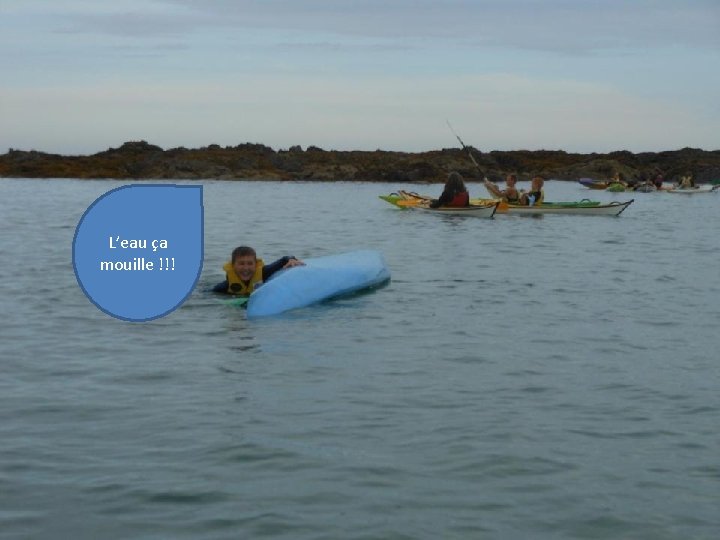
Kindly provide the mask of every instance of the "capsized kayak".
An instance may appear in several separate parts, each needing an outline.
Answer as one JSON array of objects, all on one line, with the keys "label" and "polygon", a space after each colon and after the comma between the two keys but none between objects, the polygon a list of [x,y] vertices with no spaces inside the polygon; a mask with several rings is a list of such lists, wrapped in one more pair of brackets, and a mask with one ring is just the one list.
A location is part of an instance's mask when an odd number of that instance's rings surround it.
[{"label": "capsized kayak", "polygon": [[380,195],[379,198],[395,206],[405,209],[415,209],[443,215],[464,216],[470,216],[488,218],[493,217],[500,207],[501,201],[494,199],[472,199],[469,206],[461,207],[445,207],[431,208],[429,204],[432,198],[408,192],[401,191],[387,195]]},{"label": "capsized kayak", "polygon": [[390,272],[381,253],[373,250],[359,250],[328,256],[304,259],[305,265],[282,270],[273,275],[270,279],[251,294],[247,303],[247,316],[251,318],[275,315],[294,309],[304,307],[324,300],[380,285],[390,280]]}]

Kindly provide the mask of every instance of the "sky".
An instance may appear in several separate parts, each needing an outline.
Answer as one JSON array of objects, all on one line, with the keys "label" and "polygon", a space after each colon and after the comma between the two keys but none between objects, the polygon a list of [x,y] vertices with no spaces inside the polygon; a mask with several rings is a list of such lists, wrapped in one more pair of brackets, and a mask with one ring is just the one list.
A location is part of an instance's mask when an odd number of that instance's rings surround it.
[{"label": "sky", "polygon": [[720,0],[114,0],[0,0],[0,154],[11,148],[65,154],[91,154],[141,139],[164,148],[261,143],[276,149],[313,145],[328,150],[386,150],[419,152],[459,146],[448,121],[465,143],[481,150],[564,150],[568,152],[660,151],[684,148],[720,149]]}]

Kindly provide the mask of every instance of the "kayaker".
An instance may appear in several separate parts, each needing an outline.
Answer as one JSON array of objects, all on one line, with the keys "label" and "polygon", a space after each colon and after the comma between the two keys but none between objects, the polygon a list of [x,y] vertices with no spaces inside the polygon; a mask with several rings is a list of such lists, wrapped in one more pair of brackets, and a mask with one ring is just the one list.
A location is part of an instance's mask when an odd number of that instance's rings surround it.
[{"label": "kayaker", "polygon": [[453,171],[449,175],[443,191],[439,199],[433,199],[429,205],[432,208],[437,208],[441,206],[454,207],[462,207],[469,206],[469,194],[462,177],[459,173]]},{"label": "kayaker", "polygon": [[623,174],[617,170],[610,181],[610,184],[620,184],[627,188],[628,184],[625,179]]},{"label": "kayaker", "polygon": [[232,251],[231,258],[223,267],[226,273],[226,280],[212,287],[213,292],[225,293],[236,295],[248,296],[260,285],[281,269],[305,265],[302,261],[293,256],[285,256],[266,266],[262,259],[258,259],[254,249],[247,246],[239,246]]},{"label": "kayaker", "polygon": [[521,205],[532,206],[541,204],[544,200],[544,193],[543,189],[544,183],[544,177],[537,175],[531,180],[531,187],[529,192],[521,192],[519,201]]},{"label": "kayaker", "polygon": [[692,176],[689,172],[688,174],[682,177],[681,178],[679,186],[680,189],[692,189],[696,187]]},{"label": "kayaker", "polygon": [[512,204],[519,204],[520,194],[516,187],[517,177],[515,174],[508,174],[506,178],[506,188],[503,190],[499,190],[496,185],[491,182],[486,178],[484,181],[490,192],[495,195],[499,195],[502,200]]},{"label": "kayaker", "polygon": [[663,186],[664,178],[661,172],[658,172],[653,180],[653,184],[654,184],[657,190],[662,190]]}]

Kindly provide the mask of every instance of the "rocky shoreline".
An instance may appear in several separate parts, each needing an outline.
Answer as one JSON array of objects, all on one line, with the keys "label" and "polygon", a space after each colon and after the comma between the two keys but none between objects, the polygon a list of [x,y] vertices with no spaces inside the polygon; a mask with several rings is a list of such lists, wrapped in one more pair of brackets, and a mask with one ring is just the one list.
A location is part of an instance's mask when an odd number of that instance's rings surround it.
[{"label": "rocky shoreline", "polygon": [[620,151],[603,154],[575,154],[562,151],[498,151],[484,152],[469,148],[480,167],[475,166],[464,149],[455,148],[415,153],[383,151],[345,151],[325,150],[312,146],[304,149],[297,145],[287,150],[274,150],[266,145],[247,143],[232,147],[213,145],[197,149],[177,148],[166,150],[143,141],[135,141],[91,155],[83,156],[70,156],[12,149],[0,156],[0,177],[110,179],[209,179],[234,180],[335,181],[430,183],[444,182],[449,171],[457,170],[469,181],[480,180],[484,175],[493,180],[501,180],[509,173],[516,173],[521,181],[538,174],[553,179],[574,181],[580,178],[608,179],[617,171],[629,179],[646,180],[661,172],[668,182],[677,181],[681,175],[692,174],[698,184],[720,179],[720,150],[711,151],[689,148],[673,151],[638,153]]}]

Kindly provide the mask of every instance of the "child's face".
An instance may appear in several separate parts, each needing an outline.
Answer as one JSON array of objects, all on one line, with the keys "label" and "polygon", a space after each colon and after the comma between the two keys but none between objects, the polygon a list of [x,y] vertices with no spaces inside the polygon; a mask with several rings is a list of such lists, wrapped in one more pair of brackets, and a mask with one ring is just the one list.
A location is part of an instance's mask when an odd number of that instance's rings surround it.
[{"label": "child's face", "polygon": [[253,255],[238,256],[233,263],[233,268],[236,274],[244,281],[249,281],[252,277],[255,271],[256,263],[256,259]]}]

